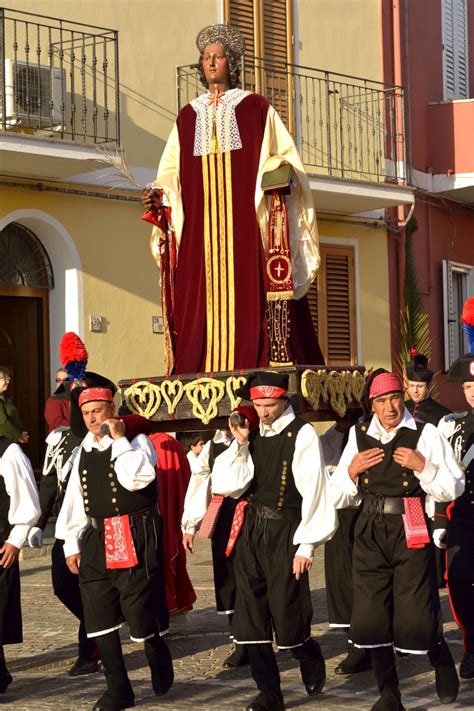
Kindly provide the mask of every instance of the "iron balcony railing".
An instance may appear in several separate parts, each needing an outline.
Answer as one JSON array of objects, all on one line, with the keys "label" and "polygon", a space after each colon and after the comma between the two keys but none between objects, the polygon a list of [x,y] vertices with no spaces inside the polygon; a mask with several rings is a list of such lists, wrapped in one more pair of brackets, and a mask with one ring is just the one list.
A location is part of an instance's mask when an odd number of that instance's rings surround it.
[{"label": "iron balcony railing", "polygon": [[0,8],[0,130],[21,132],[87,143],[120,143],[119,74],[118,31],[5,8]]},{"label": "iron balcony railing", "polygon": [[[364,181],[406,184],[406,168],[403,88],[365,79],[312,68],[251,57],[243,57],[241,71],[241,88],[263,94],[278,112],[292,134],[304,164],[310,174]],[[205,90],[199,81],[196,64],[177,67],[177,103],[179,109]]]}]

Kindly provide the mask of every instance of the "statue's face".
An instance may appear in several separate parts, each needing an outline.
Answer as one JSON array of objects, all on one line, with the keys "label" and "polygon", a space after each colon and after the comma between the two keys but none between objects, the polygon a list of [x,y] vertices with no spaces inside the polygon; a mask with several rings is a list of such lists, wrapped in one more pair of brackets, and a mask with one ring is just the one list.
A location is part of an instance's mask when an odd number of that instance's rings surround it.
[{"label": "statue's face", "polygon": [[217,84],[228,83],[229,79],[229,69],[228,62],[224,48],[221,44],[214,43],[206,46],[203,53],[202,64],[206,81],[210,84]]}]

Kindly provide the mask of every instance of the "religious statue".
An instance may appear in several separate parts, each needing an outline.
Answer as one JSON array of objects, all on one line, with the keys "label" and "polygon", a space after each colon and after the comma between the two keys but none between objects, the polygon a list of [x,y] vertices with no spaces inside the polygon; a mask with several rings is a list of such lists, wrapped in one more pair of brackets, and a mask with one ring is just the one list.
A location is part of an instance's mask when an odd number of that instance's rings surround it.
[{"label": "religious statue", "polygon": [[[319,262],[315,209],[306,173],[291,136],[271,104],[261,95],[238,88],[240,60],[246,47],[242,35],[232,26],[219,24],[206,27],[198,34],[196,43],[200,53],[198,67],[200,78],[207,91],[193,100],[180,111],[161,158],[156,181],[144,194],[143,205],[149,210],[143,218],[153,222],[152,250],[161,272],[161,281],[167,374],[206,373],[299,363],[320,365],[324,362],[315,334],[305,296],[316,274]],[[290,187],[266,192],[261,179],[280,166],[289,166],[292,178]]]}]

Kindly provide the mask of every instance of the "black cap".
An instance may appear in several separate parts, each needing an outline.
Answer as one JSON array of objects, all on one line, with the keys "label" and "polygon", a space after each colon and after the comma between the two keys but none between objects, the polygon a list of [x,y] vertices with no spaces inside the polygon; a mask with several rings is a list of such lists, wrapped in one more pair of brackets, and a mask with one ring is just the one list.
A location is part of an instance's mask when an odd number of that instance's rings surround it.
[{"label": "black cap", "polygon": [[448,381],[455,382],[470,382],[474,381],[474,354],[466,353],[458,358],[451,366],[448,371],[447,376]]},{"label": "black cap", "polygon": [[71,430],[76,437],[84,438],[88,431],[85,425],[81,410],[78,402],[80,394],[88,388],[97,387],[110,389],[113,396],[117,392],[117,388],[115,384],[107,378],[91,371],[86,371],[83,378],[79,381],[74,381],[71,383],[72,387],[69,394],[70,404],[70,424]]},{"label": "black cap", "polygon": [[417,382],[430,383],[433,377],[433,371],[428,366],[428,360],[426,356],[421,354],[416,354],[405,366],[406,376],[409,381]]},{"label": "black cap", "polygon": [[[251,400],[251,388],[265,386],[277,388],[285,392],[275,396],[276,399],[280,398],[287,397],[288,385],[289,379],[287,374],[280,373],[272,371],[256,371],[248,375],[246,383],[235,391],[235,395],[245,400]],[[273,397],[271,394],[267,397]]]}]

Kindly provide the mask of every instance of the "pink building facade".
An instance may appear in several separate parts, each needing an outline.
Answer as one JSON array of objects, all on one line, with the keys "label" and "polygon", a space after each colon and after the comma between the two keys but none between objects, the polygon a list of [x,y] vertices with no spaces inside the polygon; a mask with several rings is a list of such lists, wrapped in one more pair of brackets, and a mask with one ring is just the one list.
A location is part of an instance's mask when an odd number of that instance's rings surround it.
[{"label": "pink building facade", "polygon": [[[413,237],[414,253],[420,288],[429,321],[433,343],[431,364],[434,370],[440,372],[437,381],[440,400],[453,409],[463,409],[465,402],[458,385],[446,382],[445,373],[449,366],[468,345],[458,322],[463,301],[474,294],[474,2],[462,0],[381,0],[381,26],[385,80],[405,86],[406,153],[409,168],[408,183],[416,187],[414,215],[418,228]],[[388,240],[389,259],[390,309],[392,325],[392,355],[395,362],[398,350],[397,328],[402,297],[405,256],[406,231],[393,229]],[[403,208],[387,210],[386,217],[395,224],[408,216]]]}]

